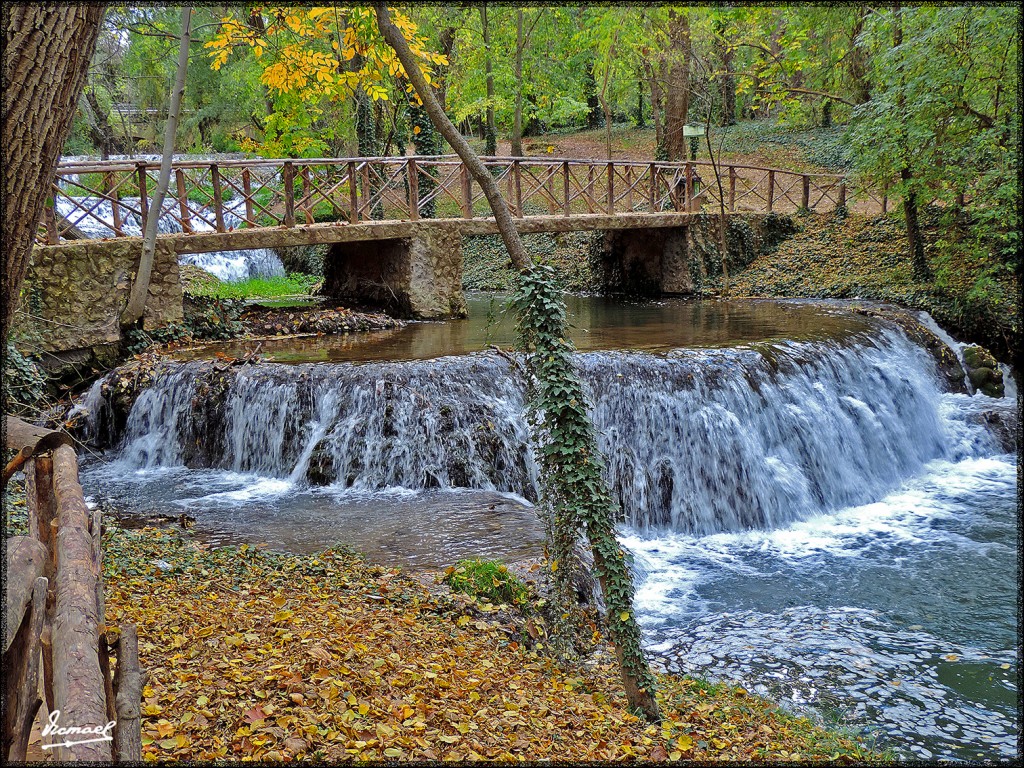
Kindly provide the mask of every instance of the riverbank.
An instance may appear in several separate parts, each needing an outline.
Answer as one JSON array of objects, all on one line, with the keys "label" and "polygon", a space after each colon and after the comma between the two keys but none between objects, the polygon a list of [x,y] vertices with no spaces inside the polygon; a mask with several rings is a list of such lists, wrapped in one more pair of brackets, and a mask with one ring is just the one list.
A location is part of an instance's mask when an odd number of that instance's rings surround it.
[{"label": "riverbank", "polygon": [[396,570],[373,565],[342,549],[309,556],[281,555],[246,546],[209,550],[195,544],[183,530],[149,528],[132,531],[109,526],[104,538],[108,622],[138,624],[142,665],[150,675],[143,702],[143,755],[150,759],[363,759],[630,760],[835,760],[853,762],[878,757],[863,745],[786,713],[741,689],[659,675],[664,723],[652,727],[627,712],[610,649],[603,641],[582,665],[561,668],[545,655],[542,644],[529,648],[493,605],[425,586]]}]

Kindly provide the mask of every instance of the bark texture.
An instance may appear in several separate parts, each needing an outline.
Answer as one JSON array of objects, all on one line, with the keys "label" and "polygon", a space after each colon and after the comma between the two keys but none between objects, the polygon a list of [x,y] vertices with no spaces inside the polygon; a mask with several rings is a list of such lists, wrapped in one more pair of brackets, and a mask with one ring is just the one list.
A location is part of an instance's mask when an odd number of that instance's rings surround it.
[{"label": "bark texture", "polygon": [[668,66],[668,81],[665,102],[665,152],[667,161],[685,160],[686,156],[686,139],[683,133],[683,128],[688,118],[690,95],[690,67],[691,45],[689,20],[687,13],[669,10],[670,60]]},{"label": "bark texture", "polygon": [[2,231],[5,248],[5,261],[1,294],[3,298],[3,337],[7,338],[53,171],[70,128],[97,40],[105,8],[104,4],[5,4],[0,11],[4,29],[2,64],[2,110],[3,196]]}]

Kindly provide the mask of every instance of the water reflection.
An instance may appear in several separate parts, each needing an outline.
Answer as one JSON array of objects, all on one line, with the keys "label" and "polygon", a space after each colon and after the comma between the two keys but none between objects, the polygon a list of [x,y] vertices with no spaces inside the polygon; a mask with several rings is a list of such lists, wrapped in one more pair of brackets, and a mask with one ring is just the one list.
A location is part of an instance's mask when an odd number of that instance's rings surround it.
[{"label": "water reflection", "polygon": [[[762,300],[713,301],[680,299],[628,302],[618,298],[566,296],[572,340],[582,352],[617,349],[659,352],[685,347],[716,347],[777,339],[810,340],[845,337],[874,327],[871,320],[840,306],[827,308],[811,303]],[[405,328],[345,335],[263,340],[260,352],[271,361],[290,363],[313,362],[353,362],[425,359],[478,352],[494,344],[507,348],[516,341],[514,318],[503,295],[468,294],[469,319],[443,322],[411,322]],[[179,352],[178,359],[200,359],[219,352],[240,358],[253,350],[257,343],[236,341],[204,345]]]}]

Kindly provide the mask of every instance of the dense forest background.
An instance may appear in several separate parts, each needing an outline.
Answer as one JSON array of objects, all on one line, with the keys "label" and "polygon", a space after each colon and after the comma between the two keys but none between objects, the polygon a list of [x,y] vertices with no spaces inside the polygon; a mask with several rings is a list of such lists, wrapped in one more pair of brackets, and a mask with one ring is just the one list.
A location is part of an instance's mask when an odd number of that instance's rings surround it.
[{"label": "dense forest background", "polygon": [[[995,311],[1009,301],[1000,295],[1018,264],[1020,123],[1020,9],[1014,4],[919,6],[892,5],[659,7],[581,5],[519,7],[481,3],[411,5],[403,33],[413,42],[447,112],[482,154],[543,154],[565,146],[557,137],[590,131],[590,155],[681,160],[694,150],[682,126],[702,123],[711,135],[700,148],[727,152],[772,141],[802,145],[811,169],[850,172],[888,192],[903,222],[915,279],[943,287],[972,264],[961,314],[969,314],[971,301]],[[377,32],[369,8],[226,6],[197,7],[176,147],[179,152],[248,152],[274,158],[449,153]],[[175,67],[181,13],[176,8],[110,6],[65,154],[153,153],[159,146]],[[938,213],[950,235],[937,238],[938,253],[925,258],[920,218]]]}]

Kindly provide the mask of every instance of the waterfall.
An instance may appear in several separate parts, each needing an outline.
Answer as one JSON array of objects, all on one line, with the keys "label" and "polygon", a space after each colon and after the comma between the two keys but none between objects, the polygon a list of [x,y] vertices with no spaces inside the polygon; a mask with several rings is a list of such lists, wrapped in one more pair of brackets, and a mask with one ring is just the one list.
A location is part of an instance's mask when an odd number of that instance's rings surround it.
[{"label": "waterfall", "polygon": [[[734,348],[678,350],[664,355],[629,352],[596,352],[577,355],[607,465],[607,476],[626,522],[637,528],[698,533],[773,528],[826,511],[877,500],[934,459],[956,459],[993,452],[995,444],[984,428],[947,412],[933,360],[896,329],[884,329],[843,341],[769,342]],[[520,377],[497,355],[481,354],[410,362],[287,365],[268,363],[217,371],[210,362],[165,363],[154,384],[138,397],[115,441],[119,459],[131,467],[210,467],[342,488],[471,488],[514,493],[532,500],[537,498],[537,468],[530,448],[525,387]],[[109,402],[93,405],[93,429],[98,436],[111,433],[114,420]]]},{"label": "waterfall", "polygon": [[[258,277],[280,276],[285,274],[283,265],[276,253],[268,249],[243,250],[181,255],[178,262],[202,268],[223,281],[235,282]],[[110,238],[115,236],[113,208],[109,200],[89,197],[77,197],[73,200],[58,196],[55,201],[56,212],[88,238]],[[120,208],[121,230],[127,236],[142,237],[143,231],[140,217],[127,208],[139,209],[139,198],[124,197]],[[179,233],[183,231],[179,219],[178,201],[172,197],[166,197],[163,202],[157,227],[160,234]],[[201,205],[191,218],[192,230],[198,232],[215,232],[213,211]],[[224,223],[227,228],[237,228],[243,223],[242,200],[224,202]]]}]

